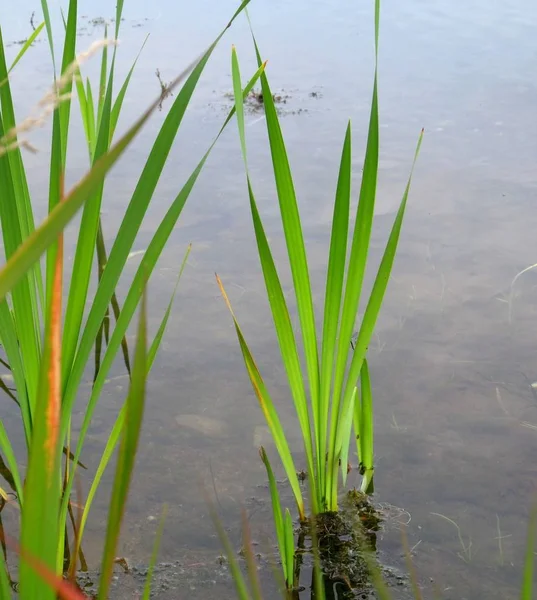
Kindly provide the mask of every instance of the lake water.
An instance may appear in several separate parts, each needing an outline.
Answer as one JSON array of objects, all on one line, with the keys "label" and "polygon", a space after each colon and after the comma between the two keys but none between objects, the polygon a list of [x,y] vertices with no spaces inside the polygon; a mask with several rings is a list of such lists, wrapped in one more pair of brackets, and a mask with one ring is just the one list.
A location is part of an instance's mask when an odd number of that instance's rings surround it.
[{"label": "lake water", "polygon": [[[463,5],[443,0],[384,1],[382,10],[379,78],[381,137],[379,192],[371,258],[377,264],[405,185],[420,128],[426,129],[392,280],[370,352],[376,415],[377,500],[407,511],[409,542],[427,597],[437,585],[444,599],[516,598],[521,575],[528,513],[536,492],[537,396],[530,384],[537,380],[537,275],[531,270],[510,286],[516,274],[537,261],[537,134],[535,77],[537,5],[529,0],[471,0]],[[254,444],[268,443],[261,414],[246,375],[230,319],[214,280],[215,270],[222,277],[265,380],[291,429],[291,445],[300,453],[300,442],[272,327],[253,238],[236,129],[232,122],[213,152],[154,275],[149,300],[151,326],[156,327],[168,301],[187,243],[194,244],[161,353],[152,372],[143,437],[119,553],[133,563],[147,562],[162,504],[169,505],[161,559],[180,562],[195,588],[197,568],[217,580],[219,547],[202,492],[218,493],[219,512],[236,547],[240,545],[240,509],[246,505],[261,553],[269,550],[273,536],[265,475]],[[372,82],[372,2],[252,1],[250,14],[274,92],[286,97],[281,119],[303,216],[315,299],[322,302],[331,213],[339,155],[348,118],[353,124],[356,199],[365,140]],[[203,0],[194,3],[128,0],[122,25],[119,72],[124,74],[149,32],[150,36],[132,80],[119,128],[127,126],[159,92],[155,68],[169,81],[213,39],[233,12],[236,2]],[[230,107],[230,44],[236,44],[244,79],[256,69],[245,19],[240,19],[222,41],[204,73],[134,248],[143,251],[163,214],[220,127]],[[109,177],[103,209],[105,237],[111,240],[172,97]],[[283,264],[284,256],[262,112],[247,114],[247,132],[253,183],[277,259]],[[50,83],[49,50],[41,41],[12,76],[18,114],[24,117]],[[127,381],[118,364],[95,417],[85,459],[91,472],[125,394]],[[28,157],[32,192],[43,214],[46,198],[49,131],[45,128],[31,138],[41,153]],[[15,42],[30,34],[29,20],[36,3],[24,1],[0,5],[4,41]],[[97,567],[112,474],[107,475],[88,525],[86,551],[91,565]],[[81,27],[77,48],[85,49],[103,30],[90,19],[114,17],[114,2],[80,1]],[[74,181],[88,165],[76,117],[67,179]],[[389,525],[380,546],[389,564],[401,564],[401,540],[396,521]],[[231,587],[219,582],[218,593],[231,598]],[[135,256],[126,270],[126,281],[137,265]],[[56,18],[63,3],[49,2]],[[97,73],[98,59],[86,71]]]}]

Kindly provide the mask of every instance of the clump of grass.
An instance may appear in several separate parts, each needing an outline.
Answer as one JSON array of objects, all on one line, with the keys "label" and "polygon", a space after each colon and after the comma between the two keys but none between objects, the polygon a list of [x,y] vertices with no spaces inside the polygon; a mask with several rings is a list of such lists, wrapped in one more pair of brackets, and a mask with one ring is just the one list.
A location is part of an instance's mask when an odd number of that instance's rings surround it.
[{"label": "clump of grass", "polygon": [[[362,480],[361,491],[371,492],[373,488],[373,404],[366,353],[382,303],[394,261],[411,182],[409,177],[366,307],[355,344],[351,345],[360,302],[369,249],[376,195],[379,154],[379,125],[376,68],[375,74],[365,158],[357,211],[352,225],[350,208],[352,171],[351,124],[346,127],[336,188],[324,302],[322,337],[318,338],[309,269],[301,219],[290,165],[267,74],[262,74],[261,83],[269,142],[283,230],[299,320],[301,344],[295,335],[288,304],[265,231],[249,170],[243,106],[243,93],[237,53],[232,49],[232,70],[238,128],[246,174],[249,201],[258,252],[280,350],[303,439],[313,513],[338,510],[339,481],[346,482],[350,438],[354,423]],[[220,279],[217,280],[232,315],[247,371],[272,435],[295,498],[300,519],[306,519],[306,509],[294,459],[287,443],[286,432],[235,316]],[[375,65],[377,60],[380,5],[375,1]],[[414,159],[414,164],[422,141],[420,136]],[[254,37],[254,42],[259,64],[261,59]],[[305,373],[301,365],[301,354],[305,359]],[[351,247],[348,254],[349,232]]]},{"label": "clump of grass", "polygon": [[[61,62],[59,70],[48,4],[43,0],[44,19],[9,68],[0,30],[0,219],[6,263],[0,271],[0,341],[14,385],[0,387],[19,407],[27,453],[16,457],[8,431],[0,420],[0,453],[5,459],[0,496],[13,495],[21,512],[20,598],[54,599],[55,593],[35,572],[36,564],[59,577],[64,571],[75,572],[84,530],[97,488],[118,444],[121,468],[112,497],[109,528],[102,568],[101,597],[105,597],[115,545],[134,457],[142,410],[140,392],[161,344],[173,303],[173,294],[158,329],[140,359],[138,345],[131,358],[125,340],[126,333],[143,298],[143,292],[211,150],[231,118],[231,114],[167,210],[142,256],[141,263],[130,283],[121,306],[116,295],[117,286],[196,86],[216,45],[250,0],[244,0],[222,31],[205,52],[167,86],[168,91],[177,90],[175,99],[153,144],[109,252],[105,249],[99,213],[106,196],[105,177],[159,105],[160,96],[118,140],[115,133],[135,64],[116,90],[115,67],[119,29],[124,2],[117,2],[113,40],[104,40],[76,59],[77,1],[69,0]],[[117,415],[89,491],[78,519],[74,515],[71,498],[89,426],[109,371],[120,350],[124,357],[133,392],[137,394],[136,407],[131,410],[128,398]],[[42,29],[47,31],[55,84],[32,117],[18,122],[12,98],[9,74]],[[50,116],[52,120],[48,215],[40,227],[35,226],[33,201],[29,191],[22,150],[28,146],[21,137]],[[64,189],[73,89],[77,95],[88,149],[89,171],[71,190]],[[71,421],[82,378],[95,348],[95,377],[79,431],[71,432]],[[74,253],[72,275],[67,281],[64,271],[63,229],[83,206]],[[81,61],[100,51],[101,69],[98,86],[81,76]],[[97,271],[98,284],[94,293],[90,293],[90,280]],[[0,571],[8,571],[2,557]],[[115,314],[115,325],[108,317]],[[28,464],[24,472],[19,464]]]}]

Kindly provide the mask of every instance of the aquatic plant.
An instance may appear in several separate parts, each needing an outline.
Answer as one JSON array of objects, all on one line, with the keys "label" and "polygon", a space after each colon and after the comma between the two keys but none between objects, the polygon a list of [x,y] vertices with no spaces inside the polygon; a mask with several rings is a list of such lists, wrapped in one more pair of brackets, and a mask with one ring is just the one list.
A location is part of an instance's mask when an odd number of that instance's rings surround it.
[{"label": "aquatic plant", "polygon": [[[358,312],[367,262],[375,204],[379,155],[379,129],[377,71],[380,5],[375,1],[375,71],[364,166],[349,255],[347,249],[351,227],[351,124],[346,127],[336,188],[324,302],[322,337],[319,345],[304,235],[290,166],[283,136],[267,76],[263,72],[261,79],[267,130],[281,218],[298,314],[302,345],[298,341],[293,329],[290,311],[263,224],[248,166],[241,79],[236,50],[232,51],[232,69],[238,128],[245,168],[249,201],[258,252],[280,350],[302,435],[309,483],[312,491],[312,512],[337,511],[338,505],[339,471],[344,484],[347,476],[347,460],[353,423],[356,430],[363,491],[371,492],[373,484],[373,408],[366,353],[383,300],[395,256],[411,182],[410,175],[368,300],[355,343],[351,345]],[[294,495],[301,520],[307,516],[294,458],[287,443],[286,434],[270,395],[234,314],[222,282],[218,280],[223,295],[231,312],[247,371],[265,417]],[[306,373],[301,366],[301,351],[305,357]],[[415,164],[422,138],[421,134],[414,158]],[[256,42],[253,38],[259,64],[261,60]]]},{"label": "aquatic plant", "polygon": [[260,453],[261,459],[266,468],[273,511],[273,517],[277,538],[277,542],[282,568],[285,587],[287,590],[292,591],[298,587],[298,582],[295,577],[296,571],[296,559],[294,537],[294,526],[292,517],[288,508],[285,509],[285,514],[282,510],[276,480],[268,457],[263,447],[260,447]]},{"label": "aquatic plant", "polygon": [[[129,414],[128,402],[119,410],[79,519],[74,519],[71,497],[87,433],[110,367],[121,348],[133,387],[135,380],[150,371],[164,333],[173,302],[173,295],[148,350],[141,375],[131,368],[125,335],[143,295],[143,291],[212,148],[233,114],[229,115],[214,140],[172,202],[144,252],[121,307],[114,293],[194,90],[216,45],[250,0],[244,0],[210,47],[166,88],[169,93],[181,85],[154,142],[107,257],[100,228],[100,212],[105,192],[105,176],[151,115],[161,104],[161,97],[115,142],[115,130],[133,69],[115,94],[116,45],[104,39],[76,58],[77,1],[70,0],[64,22],[63,51],[59,75],[48,3],[42,0],[44,19],[8,69],[0,29],[0,218],[6,263],[0,273],[0,340],[5,356],[2,365],[12,373],[13,389],[2,379],[1,388],[17,406],[21,417],[27,456],[16,457],[5,423],[0,420],[0,452],[3,458],[2,507],[8,500],[21,508],[21,546],[24,550],[20,571],[22,598],[52,598],[55,594],[41,591],[41,582],[24,556],[34,557],[58,575],[70,566],[75,567],[88,514],[100,480],[121,437]],[[13,104],[9,74],[43,29],[47,31],[55,84],[30,118],[18,122]],[[48,216],[40,227],[35,227],[34,208],[21,149],[31,146],[23,136],[51,115],[52,123]],[[90,159],[89,172],[68,192],[64,185],[70,126],[71,95],[74,86],[77,91]],[[90,396],[83,409],[83,422],[72,445],[71,419],[84,373],[94,347],[97,351],[95,374]],[[64,280],[63,241],[62,230],[82,206],[71,277]],[[80,80],[81,61],[96,52],[101,52],[101,70],[98,93],[89,80]],[[118,36],[124,2],[120,0],[116,7],[114,39]],[[95,292],[89,293],[89,280],[97,269],[99,278]],[[69,520],[75,532],[72,545],[66,534]],[[65,290],[67,298],[63,319],[60,301]],[[114,314],[116,322],[113,327],[108,313]],[[63,465],[58,448],[66,455]],[[261,70],[252,78],[251,90]],[[24,473],[19,464],[27,463],[28,467]]]}]

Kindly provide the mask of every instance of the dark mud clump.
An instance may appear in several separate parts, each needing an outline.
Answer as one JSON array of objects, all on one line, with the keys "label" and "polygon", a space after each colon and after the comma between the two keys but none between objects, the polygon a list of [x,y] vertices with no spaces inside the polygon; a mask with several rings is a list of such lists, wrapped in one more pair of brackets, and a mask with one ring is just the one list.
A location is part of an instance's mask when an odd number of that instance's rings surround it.
[{"label": "dark mud clump", "polygon": [[[264,99],[262,90],[254,90],[256,89],[250,91],[245,101],[246,105],[253,110],[261,110],[264,104]],[[275,104],[286,104],[288,99],[290,98],[290,95],[283,93],[272,93],[272,99]]]},{"label": "dark mud clump", "polygon": [[[323,575],[326,598],[350,599],[355,598],[371,600],[377,598],[372,581],[371,572],[374,568],[390,588],[398,588],[397,598],[410,598],[407,579],[395,569],[382,565],[377,554],[377,534],[380,530],[384,519],[381,511],[374,506],[367,495],[352,489],[342,498],[339,512],[328,512],[317,515],[314,524],[316,530],[312,531],[312,522],[302,524],[299,539],[299,546],[302,550],[301,555],[299,549],[299,562],[303,563],[304,556],[312,552],[306,549],[306,539],[311,540],[311,545],[316,538]],[[313,562],[310,555],[308,562]]]},{"label": "dark mud clump", "polygon": [[[320,108],[316,101],[324,97],[320,89],[315,89],[308,92],[297,89],[281,89],[272,93],[272,99],[276,109],[277,114],[281,117],[292,115],[298,115],[309,112],[313,110],[318,111]],[[264,113],[266,100],[262,90],[258,88],[253,88],[244,99],[244,105],[246,114],[253,115],[261,115]],[[223,96],[226,100],[225,104],[220,104],[220,108],[224,110],[229,110],[232,106],[229,101],[234,101],[234,93],[230,91],[224,93]],[[213,108],[218,106],[218,102],[208,104]],[[219,92],[213,90],[214,95]]]},{"label": "dark mud clump", "polygon": [[[371,503],[367,495],[355,490],[351,490],[344,496],[339,512],[329,512],[318,515],[316,519],[316,530],[315,534],[318,541],[319,553],[324,574],[329,581],[340,582],[340,588],[339,593],[346,589],[349,597],[354,597],[354,590],[361,590],[367,588],[370,582],[369,565],[374,559],[374,553],[376,549],[376,535],[382,520],[382,516]],[[363,556],[368,553],[369,561]]]}]

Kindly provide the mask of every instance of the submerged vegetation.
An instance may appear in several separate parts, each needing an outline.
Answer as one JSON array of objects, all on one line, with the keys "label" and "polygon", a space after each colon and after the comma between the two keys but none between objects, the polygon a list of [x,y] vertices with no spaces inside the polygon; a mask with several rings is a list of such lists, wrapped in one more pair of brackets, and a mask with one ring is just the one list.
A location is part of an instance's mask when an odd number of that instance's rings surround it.
[{"label": "submerged vegetation", "polygon": [[[230,310],[246,368],[295,499],[296,515],[284,505],[269,456],[262,446],[259,451],[266,471],[281,568],[279,575],[282,597],[299,599],[305,573],[311,576],[312,598],[356,597],[356,591],[391,598],[376,561],[376,537],[384,518],[370,498],[374,490],[374,407],[367,352],[392,271],[415,164],[423,137],[420,133],[410,174],[367,301],[363,289],[370,248],[379,168],[379,120],[377,74],[380,2],[375,0],[374,44],[375,68],[367,140],[356,214],[352,215],[352,124],[346,126],[337,177],[323,307],[319,315],[315,311],[304,233],[290,165],[276,106],[287,98],[272,92],[258,45],[252,31],[257,70],[245,85],[242,80],[237,51],[233,46],[231,57],[234,104],[215,138],[175,197],[155,230],[124,298],[115,292],[194,92],[213,51],[226,31],[250,3],[244,0],[208,49],[171,83],[155,70],[162,93],[119,139],[116,131],[137,58],[119,87],[115,70],[124,1],[117,2],[112,39],[103,20],[104,39],[78,55],[75,47],[78,16],[77,0],[68,0],[60,64],[47,1],[42,0],[43,23],[31,16],[32,33],[9,66],[0,28],[0,216],[5,263],[0,270],[0,340],[4,373],[0,386],[5,398],[16,405],[24,437],[24,455],[16,454],[12,433],[0,419],[0,512],[8,503],[20,510],[20,532],[4,531],[0,513],[0,598],[9,598],[14,586],[9,557],[19,555],[18,592],[22,600],[84,599],[75,571],[87,568],[84,555],[84,532],[95,495],[113,454],[117,454],[97,595],[100,600],[109,596],[119,534],[137,452],[145,404],[146,383],[171,315],[174,291],[152,340],[148,340],[146,287],[210,153],[232,118],[236,116],[250,210],[260,263],[288,385],[302,434],[303,454],[293,455],[288,444],[288,426],[279,416],[219,277],[217,283]],[[293,328],[294,307],[286,296],[264,225],[249,167],[245,120],[245,105],[264,113],[300,335]],[[107,200],[106,176],[165,98],[168,112],[155,138],[120,225],[108,249],[105,244],[100,213]],[[130,382],[126,399],[114,422],[85,499],[77,486],[88,430],[113,362],[121,356]],[[31,117],[20,121],[13,105],[10,74],[43,31],[47,34],[54,85]],[[33,149],[27,135],[49,117],[52,121],[47,217],[36,227],[35,200],[30,194],[23,150]],[[240,599],[263,598],[247,517],[243,514],[243,570],[215,510],[211,510]],[[64,189],[74,93],[83,125],[89,170],[70,190]],[[529,530],[521,600],[532,598],[534,539],[537,515],[534,510]],[[81,208],[71,274],[66,275],[63,231]],[[84,374],[92,365],[93,383],[80,428],[71,426]],[[83,77],[83,62],[97,53],[102,64],[98,83]],[[360,489],[344,490],[355,450],[362,479]],[[164,520],[162,517],[142,597],[148,599]],[[408,550],[410,581],[416,599],[421,597]],[[130,348],[126,337],[138,313],[134,347]],[[190,252],[189,246],[177,273],[177,284]],[[366,305],[357,327],[360,304]],[[315,325],[322,321],[321,336]]]}]

